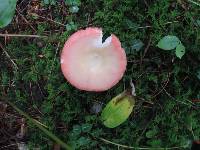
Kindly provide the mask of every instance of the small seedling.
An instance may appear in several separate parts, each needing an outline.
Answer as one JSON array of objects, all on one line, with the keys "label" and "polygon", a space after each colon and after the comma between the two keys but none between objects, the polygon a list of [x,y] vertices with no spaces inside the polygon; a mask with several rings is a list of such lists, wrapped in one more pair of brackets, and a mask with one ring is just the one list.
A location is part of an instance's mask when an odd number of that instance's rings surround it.
[{"label": "small seedling", "polygon": [[164,37],[158,42],[157,46],[161,49],[166,50],[171,50],[175,49],[175,53],[178,58],[181,59],[185,53],[185,48],[183,44],[181,42],[178,37],[170,35],[168,35]]}]

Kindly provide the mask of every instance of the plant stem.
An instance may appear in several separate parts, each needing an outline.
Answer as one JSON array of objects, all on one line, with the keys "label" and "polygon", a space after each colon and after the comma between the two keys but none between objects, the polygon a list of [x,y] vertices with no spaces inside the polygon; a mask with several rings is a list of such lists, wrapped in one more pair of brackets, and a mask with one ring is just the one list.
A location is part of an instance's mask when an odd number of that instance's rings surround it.
[{"label": "plant stem", "polygon": [[33,35],[29,35],[17,34],[0,34],[0,37],[22,37],[35,38],[44,38],[48,36]]},{"label": "plant stem", "polygon": [[190,2],[198,6],[200,6],[200,3],[196,2],[192,0],[187,0]]},{"label": "plant stem", "polygon": [[64,148],[68,150],[72,150],[72,148],[64,142],[61,140],[55,135],[42,126],[39,122],[34,119],[33,119],[27,114],[21,110],[16,106],[14,106],[16,105],[5,98],[1,98],[0,96],[0,99],[5,101],[11,106],[19,113],[22,115],[28,120],[36,126],[41,130],[48,136],[57,143],[59,144]]}]

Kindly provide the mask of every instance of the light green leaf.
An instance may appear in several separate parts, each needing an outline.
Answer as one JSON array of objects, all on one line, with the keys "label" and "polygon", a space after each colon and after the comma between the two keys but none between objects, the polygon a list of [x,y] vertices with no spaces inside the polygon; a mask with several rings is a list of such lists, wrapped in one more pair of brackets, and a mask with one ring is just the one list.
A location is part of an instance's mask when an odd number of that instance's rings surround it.
[{"label": "light green leaf", "polygon": [[81,125],[82,131],[83,132],[87,133],[88,132],[92,129],[92,125],[87,123],[85,124],[83,124]]},{"label": "light green leaf", "polygon": [[200,27],[200,20],[196,20],[195,25]]},{"label": "light green leaf", "polygon": [[46,5],[56,5],[56,0],[43,0],[43,3]]},{"label": "light green leaf", "polygon": [[113,128],[116,127],[122,123],[128,118],[132,111],[135,103],[134,97],[126,92],[124,92],[120,94],[112,99],[106,106],[103,110],[101,116],[101,120],[102,120],[104,125],[109,128]]},{"label": "light green leaf", "polygon": [[73,6],[69,8],[69,11],[72,13],[77,13],[79,11],[79,7],[77,6]]},{"label": "light green leaf", "polygon": [[164,37],[158,42],[157,46],[161,49],[166,50],[170,50],[174,49],[180,44],[180,40],[175,36],[174,36],[169,35]]},{"label": "light green leaf", "polygon": [[2,28],[6,26],[11,22],[15,12],[16,4],[17,0],[0,0],[0,28]]},{"label": "light green leaf", "polygon": [[176,48],[176,52],[175,53],[177,57],[181,59],[182,57],[185,53],[185,48],[183,44],[181,42]]}]

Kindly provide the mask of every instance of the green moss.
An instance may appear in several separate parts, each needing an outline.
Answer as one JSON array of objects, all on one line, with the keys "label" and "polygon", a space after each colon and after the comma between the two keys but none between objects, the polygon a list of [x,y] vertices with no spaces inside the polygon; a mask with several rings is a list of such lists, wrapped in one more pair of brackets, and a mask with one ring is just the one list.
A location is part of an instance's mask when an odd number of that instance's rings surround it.
[{"label": "green moss", "polygon": [[[5,49],[16,63],[19,69],[17,70],[13,67],[11,62],[4,53],[0,50],[0,89],[1,95],[5,94],[13,100],[17,106],[33,116],[37,116],[41,122],[48,126],[52,132],[65,141],[67,141],[79,149],[116,149],[117,147],[113,145],[109,145],[96,139],[101,137],[117,143],[139,147],[165,147],[184,146],[188,149],[190,141],[200,138],[200,118],[199,103],[192,103],[192,100],[199,98],[200,81],[197,77],[200,61],[200,31],[199,27],[195,22],[200,19],[200,7],[187,3],[189,10],[185,10],[179,2],[167,0],[142,1],[136,0],[127,0],[123,1],[117,0],[85,0],[78,4],[79,9],[78,13],[69,13],[69,6],[65,6],[65,9],[68,14],[62,17],[63,13],[61,5],[57,2],[53,6],[43,5],[44,8],[52,8],[52,17],[66,25],[64,26],[55,23],[44,19],[42,23],[34,26],[37,31],[40,35],[48,34],[48,38],[39,39],[13,38],[5,45]],[[92,93],[79,91],[66,82],[60,70],[59,55],[65,41],[75,30],[87,26],[93,26],[102,27],[105,35],[112,33],[117,35],[126,51],[130,51],[127,55],[128,59],[127,71],[119,84],[108,91],[101,93]],[[98,101],[106,103],[113,97],[123,90],[124,84],[128,89],[130,78],[135,82],[137,98],[135,111],[127,121],[118,127],[113,129],[106,129],[98,119],[98,115],[91,114],[90,109],[94,101]],[[186,48],[186,55],[180,60],[175,57],[174,53],[166,52],[159,49],[156,46],[159,40],[164,36],[168,34],[178,36]],[[51,149],[52,143],[43,133],[29,125],[28,134],[30,147],[39,147],[42,149]],[[133,44],[136,39],[141,40],[145,45],[138,51],[133,50]],[[84,131],[74,131],[76,126],[82,127],[86,124],[91,126],[90,130]],[[150,45],[141,63],[141,58],[148,43],[151,38]],[[16,27],[11,25],[7,30],[11,32]],[[15,30],[16,33],[22,33],[18,30]],[[27,29],[29,34],[31,29]],[[0,39],[2,43],[4,39]]]}]

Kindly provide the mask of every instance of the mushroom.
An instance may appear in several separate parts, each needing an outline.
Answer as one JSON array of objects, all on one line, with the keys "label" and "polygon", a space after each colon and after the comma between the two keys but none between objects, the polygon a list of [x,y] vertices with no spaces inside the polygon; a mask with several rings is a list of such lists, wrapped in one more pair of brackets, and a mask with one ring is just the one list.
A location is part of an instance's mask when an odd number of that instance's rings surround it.
[{"label": "mushroom", "polygon": [[103,38],[102,30],[99,28],[91,27],[84,30],[80,30],[70,36],[68,40],[67,40],[61,53],[61,69],[65,78],[69,81],[72,85],[81,90],[90,91],[104,91],[109,89],[116,85],[122,77],[126,69],[127,60],[126,55],[124,50],[121,46],[119,39],[113,34],[109,37],[102,43],[102,36]]}]

